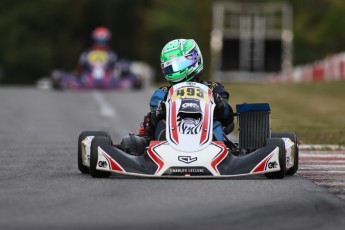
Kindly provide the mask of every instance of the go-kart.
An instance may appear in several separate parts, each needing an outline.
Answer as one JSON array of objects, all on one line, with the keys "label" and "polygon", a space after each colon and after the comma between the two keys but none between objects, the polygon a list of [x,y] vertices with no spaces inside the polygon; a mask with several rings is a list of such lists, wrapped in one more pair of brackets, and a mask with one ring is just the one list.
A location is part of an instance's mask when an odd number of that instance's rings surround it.
[{"label": "go-kart", "polygon": [[[74,90],[85,89],[138,89],[142,88],[143,82],[141,77],[128,70],[129,63],[125,63],[121,61],[116,65],[116,68],[110,66],[109,62],[109,58],[107,52],[99,50],[95,50],[90,52],[87,57],[87,63],[84,67],[84,71],[80,74],[75,74],[66,72],[59,70],[53,70],[51,77],[52,81],[52,85],[54,89],[70,89]],[[126,70],[124,72],[121,66],[125,66]]]},{"label": "go-kart", "polygon": [[239,142],[233,142],[224,134],[224,141],[216,141],[213,132],[213,113],[215,106],[214,98],[211,90],[203,84],[192,82],[178,83],[171,87],[165,102],[166,112],[166,123],[165,138],[161,140],[156,140],[144,135],[129,134],[123,138],[120,144],[113,144],[112,139],[107,132],[99,131],[84,131],[79,135],[78,144],[78,168],[83,174],[90,173],[92,177],[109,177],[112,173],[133,176],[153,177],[204,178],[220,178],[262,174],[269,178],[283,178],[287,175],[294,175],[298,168],[298,142],[295,133],[271,133],[270,120],[270,108],[268,103],[246,104],[240,104],[236,106],[236,112],[239,135]]}]

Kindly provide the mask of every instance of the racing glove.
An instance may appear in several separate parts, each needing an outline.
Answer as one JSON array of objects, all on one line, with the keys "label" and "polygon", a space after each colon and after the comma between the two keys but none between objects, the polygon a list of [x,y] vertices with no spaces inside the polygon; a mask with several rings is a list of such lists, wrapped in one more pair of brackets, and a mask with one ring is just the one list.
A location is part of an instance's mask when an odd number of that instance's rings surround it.
[{"label": "racing glove", "polygon": [[224,102],[222,97],[218,94],[214,94],[214,100],[216,107],[215,105],[214,115],[217,120],[220,120],[222,117],[224,113]]},{"label": "racing glove", "polygon": [[219,110],[224,107],[224,102],[222,97],[218,94],[214,94],[214,99],[216,107],[214,108],[217,110]]}]

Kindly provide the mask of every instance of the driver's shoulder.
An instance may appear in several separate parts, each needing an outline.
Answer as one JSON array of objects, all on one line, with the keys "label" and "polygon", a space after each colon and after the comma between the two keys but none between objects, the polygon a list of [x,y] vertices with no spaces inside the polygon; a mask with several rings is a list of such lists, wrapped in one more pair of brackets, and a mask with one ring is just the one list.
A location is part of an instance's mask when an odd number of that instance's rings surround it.
[{"label": "driver's shoulder", "polygon": [[229,98],[229,94],[225,88],[221,83],[213,81],[205,81],[205,85],[206,85],[211,89],[213,93],[218,94],[225,98]]},{"label": "driver's shoulder", "polygon": [[205,81],[204,84],[208,86],[213,92],[215,89],[224,88],[224,87],[221,83],[213,81]]},{"label": "driver's shoulder", "polygon": [[162,86],[160,87],[156,90],[165,91],[163,92],[168,92],[170,88],[170,86]]},{"label": "driver's shoulder", "polygon": [[170,87],[166,86],[161,86],[163,87],[160,87],[154,91],[151,97],[150,102],[150,106],[153,107],[157,107],[159,102],[159,101],[164,100]]},{"label": "driver's shoulder", "polygon": [[169,86],[162,86],[158,88],[157,88],[152,95],[152,97],[164,98],[165,96],[168,92],[170,88]]}]

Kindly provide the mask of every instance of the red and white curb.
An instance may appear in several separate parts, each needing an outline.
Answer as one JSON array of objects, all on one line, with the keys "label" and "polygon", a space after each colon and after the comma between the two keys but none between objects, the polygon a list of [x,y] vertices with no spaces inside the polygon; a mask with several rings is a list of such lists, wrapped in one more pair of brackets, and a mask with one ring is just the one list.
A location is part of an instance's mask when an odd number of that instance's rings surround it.
[{"label": "red and white curb", "polygon": [[314,144],[310,145],[306,144],[300,144],[299,147],[300,150],[325,150],[338,151],[345,150],[345,145],[339,145],[321,144]]},{"label": "red and white curb", "polygon": [[299,161],[299,167],[298,174],[311,180],[316,184],[327,189],[329,191],[339,197],[345,200],[345,149],[340,148],[337,150],[311,150],[300,148]]}]

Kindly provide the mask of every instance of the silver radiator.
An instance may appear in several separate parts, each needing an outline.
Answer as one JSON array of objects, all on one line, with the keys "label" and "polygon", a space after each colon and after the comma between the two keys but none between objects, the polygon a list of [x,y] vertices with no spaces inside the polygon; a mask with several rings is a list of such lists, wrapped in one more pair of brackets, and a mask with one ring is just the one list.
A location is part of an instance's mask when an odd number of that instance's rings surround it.
[{"label": "silver radiator", "polygon": [[[262,108],[254,108],[250,109],[238,112],[238,118],[239,140],[239,147],[245,149],[249,151],[253,151],[264,146],[267,138],[271,137],[270,113],[271,112],[266,110],[264,111],[254,111]],[[252,105],[254,104],[249,104]]]}]

